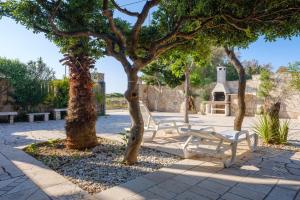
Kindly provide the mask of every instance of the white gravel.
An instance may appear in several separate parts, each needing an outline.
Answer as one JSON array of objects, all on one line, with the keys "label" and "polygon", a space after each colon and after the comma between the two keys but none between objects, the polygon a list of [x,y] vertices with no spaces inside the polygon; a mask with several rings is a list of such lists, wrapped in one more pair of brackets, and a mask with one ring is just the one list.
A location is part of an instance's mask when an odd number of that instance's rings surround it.
[{"label": "white gravel", "polygon": [[106,139],[99,138],[99,145],[92,149],[84,151],[70,150],[64,149],[63,141],[56,142],[49,145],[39,145],[35,151],[30,153],[36,158],[83,189],[91,193],[97,193],[135,178],[157,170],[160,168],[170,165],[181,159],[179,157],[152,149],[142,147],[138,159],[138,163],[132,166],[125,166],[122,162],[125,146],[118,142]]}]

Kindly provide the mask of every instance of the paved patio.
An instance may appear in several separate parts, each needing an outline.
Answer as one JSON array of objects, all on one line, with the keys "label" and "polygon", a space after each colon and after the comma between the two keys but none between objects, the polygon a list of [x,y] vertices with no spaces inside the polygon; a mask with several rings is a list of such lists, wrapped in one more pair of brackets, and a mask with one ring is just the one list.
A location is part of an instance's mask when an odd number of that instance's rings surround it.
[{"label": "paved patio", "polygon": [[[0,124],[0,200],[9,199],[103,199],[195,199],[225,199],[229,200],[238,199],[257,199],[300,200],[300,152],[286,151],[269,148],[264,148],[252,154],[241,151],[238,162],[231,168],[224,170],[219,160],[206,157],[201,157],[193,160],[189,159],[182,160],[167,168],[163,168],[158,171],[91,196],[58,174],[23,152],[13,147],[20,148],[31,143],[45,141],[49,139],[64,138],[64,120],[56,121],[30,123]],[[100,117],[97,123],[97,133],[102,136],[118,138],[117,133],[130,125],[130,119],[126,111],[110,111],[106,117]],[[233,117],[191,115],[191,123],[198,127],[214,126],[218,130],[230,129],[233,122]],[[144,145],[172,152],[178,151],[183,139],[179,138],[167,139],[159,136],[154,143],[146,143]],[[300,146],[300,122],[292,119],[291,123],[292,129],[288,141]],[[171,113],[154,113],[155,117],[159,119],[175,120],[182,121],[182,115]],[[245,118],[244,128],[249,129],[254,122],[254,118]]]}]

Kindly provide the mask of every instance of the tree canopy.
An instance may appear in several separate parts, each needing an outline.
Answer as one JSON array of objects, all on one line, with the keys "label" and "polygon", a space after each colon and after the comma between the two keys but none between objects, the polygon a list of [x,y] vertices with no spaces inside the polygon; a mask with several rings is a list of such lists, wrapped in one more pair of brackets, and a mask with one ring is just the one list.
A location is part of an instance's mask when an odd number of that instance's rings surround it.
[{"label": "tree canopy", "polygon": [[[218,0],[216,1],[198,1],[182,0],[178,1],[156,0],[147,1],[143,7],[141,12],[136,12],[130,11],[119,5],[114,0],[110,1],[106,0],[99,1],[97,0],[85,1],[80,0],[60,1],[47,1],[39,0],[35,1],[25,0],[14,0],[3,3],[2,8],[5,14],[12,17],[27,27],[37,32],[44,32],[51,40],[55,36],[91,37],[98,41],[104,42],[101,46],[105,54],[113,56],[125,65],[126,70],[131,66],[128,59],[134,61],[138,61],[139,65],[143,65],[147,64],[166,51],[187,41],[200,35],[215,39],[218,44],[236,46],[246,46],[251,42],[255,41],[259,35],[264,35],[270,40],[280,36],[288,37],[299,33],[299,2],[294,0],[252,1],[253,0],[237,1]],[[114,12],[120,12],[128,16],[137,18],[136,22],[131,24],[123,18],[123,19],[114,16]],[[153,13],[152,22],[146,27],[145,20],[149,14],[150,9],[157,7]]]},{"label": "tree canopy", "polygon": [[[177,52],[173,53],[171,58],[166,56],[161,57],[147,66],[143,70],[142,80],[146,82],[146,84],[153,85],[167,85],[170,87],[175,87],[182,84],[185,78],[184,71],[184,67],[188,64],[187,60],[189,57],[188,50],[187,53],[180,56],[176,56]],[[217,48],[207,47],[206,54],[201,57],[198,54],[198,60],[193,64],[195,65],[191,72],[191,85],[198,87],[204,87],[216,81],[216,67],[220,65],[227,67],[227,81],[233,81],[238,80],[238,76],[237,72],[234,67],[227,59],[222,48]],[[245,60],[246,61],[242,61],[244,68],[245,66],[246,79],[251,79],[253,75],[259,74],[263,70],[271,71],[271,64],[260,64],[257,60],[253,60],[249,61]],[[193,48],[188,48],[196,51],[193,53],[197,54],[198,50]]]}]

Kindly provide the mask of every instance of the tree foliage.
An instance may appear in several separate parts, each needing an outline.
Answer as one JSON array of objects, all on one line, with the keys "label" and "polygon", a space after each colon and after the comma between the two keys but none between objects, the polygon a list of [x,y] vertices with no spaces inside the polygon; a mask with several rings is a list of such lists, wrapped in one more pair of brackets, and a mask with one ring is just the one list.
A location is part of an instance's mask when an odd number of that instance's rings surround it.
[{"label": "tree foliage", "polygon": [[[227,59],[222,48],[214,48],[211,50],[206,50],[207,54],[201,58],[202,60],[195,63],[195,67],[191,70],[191,85],[198,87],[204,87],[216,81],[217,78],[216,67],[220,65],[226,67],[227,77],[227,81],[234,81],[238,80],[238,75],[236,70],[234,67]],[[174,56],[173,60],[168,57],[161,57],[153,63],[149,64],[146,68],[142,70],[143,73],[142,78],[147,84],[152,85],[167,85],[170,87],[175,87],[182,84],[185,78],[184,75],[184,69],[182,59],[183,56],[176,57]],[[246,79],[251,79],[253,75],[261,74],[259,73],[263,70],[271,71],[271,64],[261,64],[256,60],[252,60],[248,61],[246,60],[242,62],[245,69]],[[200,51],[195,50],[196,54]]]},{"label": "tree foliage", "polygon": [[45,64],[41,58],[36,61],[31,61],[26,64],[22,63],[17,60],[11,60],[4,58],[0,58],[0,74],[8,81],[10,86],[12,89],[9,95],[14,99],[14,103],[18,106],[20,110],[25,111],[35,111],[38,105],[42,103],[46,98],[48,94],[48,86],[49,82],[55,78],[54,71]]},{"label": "tree foliage", "polygon": [[260,83],[257,94],[258,94],[259,97],[264,98],[269,97],[270,95],[271,90],[274,88],[273,80],[271,76],[272,75],[270,71],[266,70],[262,70],[260,74]]}]

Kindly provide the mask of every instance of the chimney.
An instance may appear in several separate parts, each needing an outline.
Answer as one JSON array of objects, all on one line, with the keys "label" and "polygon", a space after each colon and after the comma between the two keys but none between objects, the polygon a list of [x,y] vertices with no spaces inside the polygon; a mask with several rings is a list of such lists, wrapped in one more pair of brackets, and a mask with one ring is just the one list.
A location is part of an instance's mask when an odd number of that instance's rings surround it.
[{"label": "chimney", "polygon": [[226,67],[219,65],[217,68],[217,83],[220,83],[225,84],[226,82]]}]

